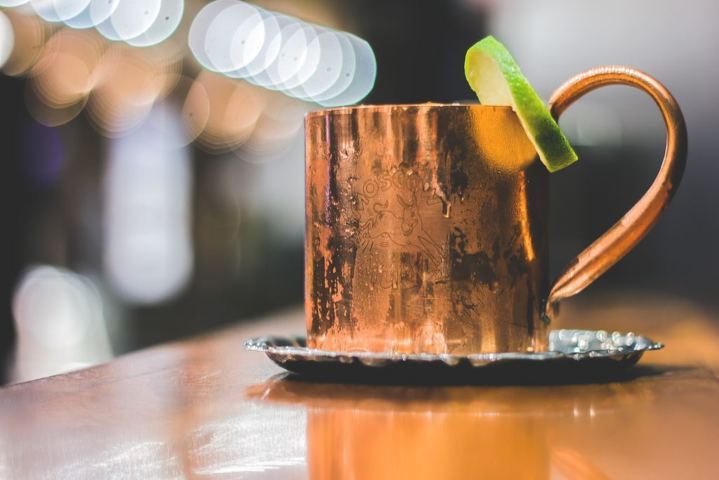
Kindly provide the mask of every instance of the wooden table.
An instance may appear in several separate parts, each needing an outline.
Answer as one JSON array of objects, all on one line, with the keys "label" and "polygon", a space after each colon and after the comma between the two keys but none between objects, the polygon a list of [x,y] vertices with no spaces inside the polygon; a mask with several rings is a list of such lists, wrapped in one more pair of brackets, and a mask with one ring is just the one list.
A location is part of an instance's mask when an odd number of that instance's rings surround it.
[{"label": "wooden table", "polygon": [[567,305],[562,315],[565,326],[633,329],[667,343],[666,350],[647,354],[641,365],[655,366],[633,380],[606,384],[547,386],[442,387],[364,386],[308,383],[284,379],[281,370],[260,354],[242,350],[242,342],[249,336],[303,331],[302,311],[296,310],[187,341],[169,344],[127,355],[103,366],[0,389],[0,479],[44,479],[307,478],[316,479],[453,478],[652,479],[719,479],[719,330],[714,316],[691,305],[666,299],[625,296],[603,298],[595,303]]}]

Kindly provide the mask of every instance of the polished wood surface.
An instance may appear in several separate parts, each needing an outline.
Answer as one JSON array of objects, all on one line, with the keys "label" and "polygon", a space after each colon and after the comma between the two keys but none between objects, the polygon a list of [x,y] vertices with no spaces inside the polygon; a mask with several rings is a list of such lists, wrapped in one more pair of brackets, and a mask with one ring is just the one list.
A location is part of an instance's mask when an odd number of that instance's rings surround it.
[{"label": "polished wood surface", "polygon": [[598,479],[719,478],[719,330],[716,315],[686,303],[660,298],[616,296],[591,305],[567,303],[561,317],[564,326],[633,330],[666,342],[666,350],[647,354],[631,377],[614,383],[569,385],[466,387],[373,386],[308,383],[285,378],[280,369],[260,354],[242,350],[244,338],[266,334],[298,332],[304,328],[300,309],[186,341],[173,343],[127,355],[102,366],[0,389],[0,479],[82,479],[271,478],[290,479],[477,478]]}]

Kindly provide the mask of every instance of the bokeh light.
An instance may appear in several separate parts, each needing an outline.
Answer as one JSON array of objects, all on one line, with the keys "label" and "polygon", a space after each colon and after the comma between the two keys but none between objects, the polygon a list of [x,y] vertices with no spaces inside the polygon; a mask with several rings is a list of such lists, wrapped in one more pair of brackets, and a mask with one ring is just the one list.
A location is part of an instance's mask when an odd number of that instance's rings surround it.
[{"label": "bokeh light", "polygon": [[105,46],[96,35],[88,31],[62,29],[53,35],[45,45],[30,73],[31,77],[31,85],[43,102],[52,107],[61,108],[77,103],[87,97],[97,82],[96,74],[98,63],[105,50]]},{"label": "bokeh light", "polygon": [[[163,111],[172,107],[163,102],[154,107],[147,118],[147,126],[159,122],[161,126],[135,130],[123,137],[110,140],[109,161],[104,180],[104,257],[103,261],[106,273],[118,294],[127,301],[136,304],[153,304],[170,299],[184,288],[191,277],[193,266],[193,252],[190,226],[191,217],[192,170],[187,149],[171,149],[185,133],[177,111]],[[156,135],[157,130],[162,130],[164,135]]]},{"label": "bokeh light", "polygon": [[251,83],[271,90],[275,83],[271,75],[278,63],[283,45],[282,39],[286,37],[287,33],[286,27],[291,24],[293,28],[298,28],[297,24],[289,16],[274,13],[262,10],[263,22],[265,28],[266,36],[263,46],[254,62],[244,69],[232,72],[228,72],[227,75],[233,78],[241,78]]},{"label": "bokeh light", "polygon": [[265,106],[250,137],[243,143],[237,154],[242,159],[251,163],[264,163],[274,160],[275,156],[286,151],[295,138],[302,133],[302,117],[313,108],[311,104],[284,95],[274,94],[265,94]]},{"label": "bokeh light", "polygon": [[108,39],[114,41],[125,41],[132,39],[141,35],[151,27],[160,12],[161,0],[121,0],[118,6],[106,20],[96,26],[97,30]]},{"label": "bokeh light", "polygon": [[91,0],[31,0],[30,4],[37,15],[47,21],[54,22],[61,22],[78,16],[89,4]]},{"label": "bokeh light", "polygon": [[[279,20],[280,16],[268,12],[264,10],[259,10],[262,17],[262,22],[257,25],[252,35],[253,44],[253,49],[257,49],[257,54],[244,67],[231,71],[224,74],[233,78],[241,78],[249,81],[254,77],[263,73],[278,57],[281,45],[281,25]],[[237,43],[237,34],[233,38],[233,43]]]},{"label": "bokeh light", "polygon": [[210,23],[204,39],[204,48],[210,63],[212,70],[225,73],[243,68],[257,57],[264,43],[264,21],[259,9],[249,4],[233,1],[229,6],[221,11]]},{"label": "bokeh light", "polygon": [[9,10],[4,13],[10,21],[14,36],[14,40],[12,52],[4,63],[2,69],[5,74],[13,76],[18,76],[27,73],[34,64],[41,53],[48,37],[44,23],[37,17],[33,15],[27,15],[15,11]]},{"label": "bokeh light", "polygon": [[143,51],[127,47],[117,43],[108,49],[101,60],[95,88],[92,93],[88,107],[88,114],[93,123],[107,136],[118,136],[142,124],[155,102],[164,97],[174,86],[180,77],[180,64],[175,61],[168,61],[160,56],[156,58],[148,55]]},{"label": "bokeh light", "polygon": [[109,18],[117,8],[121,0],[90,0],[86,8],[72,18],[66,19],[64,23],[70,27],[79,29],[83,29],[95,27]]},{"label": "bokeh light", "polygon": [[141,34],[136,37],[125,40],[128,44],[138,47],[145,47],[158,44],[170,37],[178,27],[182,19],[184,11],[184,0],[163,0],[160,7],[158,14],[154,22]]},{"label": "bokeh light", "polygon": [[218,152],[230,150],[242,144],[251,134],[264,108],[264,91],[242,82],[236,82],[220,75],[209,72],[201,72],[196,80],[208,95],[209,101],[209,116],[207,124],[203,132],[198,139],[199,143],[209,151]]},{"label": "bokeh light", "polygon": [[87,104],[87,97],[84,97],[75,103],[64,106],[50,106],[38,96],[37,92],[31,83],[27,83],[25,91],[25,104],[29,114],[36,121],[44,126],[55,127],[63,125],[71,121],[83,112]]},{"label": "bokeh light", "polygon": [[[162,122],[156,119],[151,127],[146,122],[158,103],[167,99],[177,106],[184,134],[176,137],[170,148],[180,148],[195,140],[202,148],[214,154],[238,149],[237,156],[252,163],[269,161],[297,137],[304,115],[315,103],[326,107],[358,103],[373,87],[377,63],[370,45],[354,35],[329,29],[237,0],[215,0],[196,10],[194,19],[181,28],[185,7],[184,0],[31,0],[27,2],[0,1],[4,7],[26,4],[0,17],[0,65],[7,74],[29,76],[25,93],[27,109],[35,120],[48,127],[65,124],[84,111],[92,126],[106,137],[117,138],[143,126],[164,132]],[[198,74],[185,60],[186,45],[177,30],[187,32],[190,51],[201,67]]]},{"label": "bokeh light", "polygon": [[232,78],[241,78],[266,89],[278,90],[287,95],[327,106],[349,105],[358,102],[372,90],[376,75],[376,59],[369,44],[353,35],[317,26],[283,15],[270,12],[238,0],[217,0],[206,5],[194,19],[190,28],[189,45],[197,61],[208,70],[222,73]]},{"label": "bokeh light", "polygon": [[213,70],[212,64],[205,50],[205,40],[210,23],[226,8],[234,3],[234,0],[218,0],[208,4],[200,10],[194,18],[189,29],[188,40],[189,47],[197,61],[205,68],[209,70]]},{"label": "bokeh light", "polygon": [[29,2],[29,0],[0,0],[0,7],[15,7],[23,5]]},{"label": "bokeh light", "polygon": [[185,5],[185,0],[29,0],[0,0],[0,6],[14,7],[29,3],[23,7],[23,12],[34,12],[39,18],[52,23],[63,23],[67,26],[76,29],[85,29],[94,28],[110,41],[122,41],[137,47],[145,47],[159,44],[169,38],[177,29],[183,17]]},{"label": "bokeh light", "polygon": [[317,34],[308,47],[307,59],[298,74],[299,85],[287,93],[293,96],[310,100],[318,98],[334,85],[338,83],[339,77],[342,72],[343,58],[342,45],[339,39],[341,35],[332,31],[316,28]]},{"label": "bokeh light", "polygon": [[85,367],[108,360],[112,355],[102,308],[102,298],[92,279],[63,269],[46,265],[29,268],[23,276],[13,296],[13,311],[18,339],[13,377],[14,381],[23,381]]},{"label": "bokeh light", "polygon": [[[181,76],[175,86],[165,98],[163,102],[173,105],[177,108],[162,108],[152,121],[145,125],[152,133],[165,139],[163,146],[169,149],[174,149],[186,146],[197,138],[204,130],[208,122],[210,113],[209,96],[203,85],[192,78],[187,76]],[[180,129],[178,130],[178,119],[180,123]],[[171,114],[178,118],[168,116]],[[178,135],[179,130],[182,134]]]},{"label": "bokeh light", "polygon": [[[272,84],[266,86],[286,92],[302,83],[300,74],[304,65],[312,63],[313,58],[318,54],[317,49],[317,44],[313,42],[317,35],[315,30],[310,25],[297,22],[283,29],[283,33],[287,34],[286,41],[283,41],[275,72],[276,76]],[[314,50],[310,47],[314,45]]]},{"label": "bokeh light", "polygon": [[[338,35],[337,39],[339,43],[341,51],[337,55],[341,55],[342,63],[341,69],[337,71],[339,76],[336,81],[328,85],[323,91],[312,96],[313,100],[317,103],[321,104],[328,101],[336,100],[341,93],[346,92],[355,77],[357,58],[354,47],[347,35]],[[317,81],[322,81],[322,77],[320,77]],[[334,68],[330,66],[325,68]]]},{"label": "bokeh light", "polygon": [[84,285],[69,272],[51,267],[31,268],[25,275],[16,292],[13,308],[19,334],[29,336],[40,345],[47,347],[64,347],[78,343],[84,335],[91,312],[84,311],[89,307],[83,294]]},{"label": "bokeh light", "polygon": [[7,16],[0,10],[0,69],[6,62],[12,53],[15,41],[15,37],[12,24]]},{"label": "bokeh light", "polygon": [[[351,81],[347,88],[337,93],[334,97],[318,101],[319,104],[326,107],[331,107],[354,104],[362,100],[373,88],[376,76],[377,70],[376,58],[372,49],[368,42],[352,34],[345,34],[347,39],[351,42],[355,57],[355,62],[354,73]],[[350,68],[346,66],[345,77],[350,73]]]}]

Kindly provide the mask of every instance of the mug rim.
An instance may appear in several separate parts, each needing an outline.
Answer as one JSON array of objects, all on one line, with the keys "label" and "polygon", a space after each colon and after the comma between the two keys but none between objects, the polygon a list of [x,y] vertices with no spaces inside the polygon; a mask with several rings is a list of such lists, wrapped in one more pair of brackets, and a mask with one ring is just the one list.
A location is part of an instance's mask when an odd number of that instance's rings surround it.
[{"label": "mug rim", "polygon": [[482,110],[487,109],[505,111],[513,111],[512,106],[496,105],[485,105],[477,103],[446,103],[424,102],[426,103],[374,104],[367,104],[327,108],[316,110],[306,113],[305,118],[307,119],[329,115],[334,115],[349,114],[360,111],[377,112],[386,112],[400,109],[405,111],[410,110],[419,110],[423,109],[430,110],[444,109],[461,110]]}]

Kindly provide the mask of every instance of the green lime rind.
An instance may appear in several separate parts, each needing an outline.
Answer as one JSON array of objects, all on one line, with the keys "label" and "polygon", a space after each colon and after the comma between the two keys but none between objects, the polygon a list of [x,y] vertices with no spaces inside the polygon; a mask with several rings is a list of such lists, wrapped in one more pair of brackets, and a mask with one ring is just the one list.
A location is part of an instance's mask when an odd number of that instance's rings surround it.
[{"label": "green lime rind", "polygon": [[574,163],[578,158],[572,147],[540,97],[524,76],[516,62],[507,49],[492,36],[487,36],[468,49],[465,59],[465,75],[470,86],[476,93],[481,103],[487,105],[507,105],[513,108],[530,140],[534,145],[542,162],[550,172],[556,172]]}]

